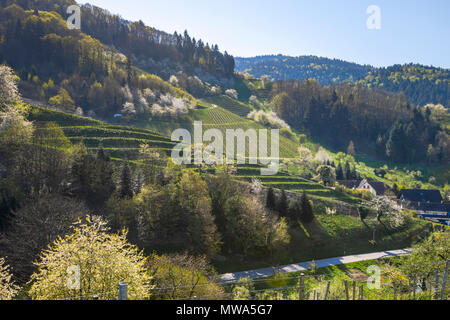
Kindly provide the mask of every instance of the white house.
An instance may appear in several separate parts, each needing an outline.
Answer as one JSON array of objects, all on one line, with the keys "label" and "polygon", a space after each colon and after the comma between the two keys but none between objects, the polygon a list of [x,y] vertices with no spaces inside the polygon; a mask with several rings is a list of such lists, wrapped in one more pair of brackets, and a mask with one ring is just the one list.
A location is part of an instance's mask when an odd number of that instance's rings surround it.
[{"label": "white house", "polygon": [[375,196],[380,196],[384,195],[385,190],[385,186],[383,182],[375,181],[370,181],[366,179],[363,179],[360,184],[356,189],[365,190],[369,190]]}]

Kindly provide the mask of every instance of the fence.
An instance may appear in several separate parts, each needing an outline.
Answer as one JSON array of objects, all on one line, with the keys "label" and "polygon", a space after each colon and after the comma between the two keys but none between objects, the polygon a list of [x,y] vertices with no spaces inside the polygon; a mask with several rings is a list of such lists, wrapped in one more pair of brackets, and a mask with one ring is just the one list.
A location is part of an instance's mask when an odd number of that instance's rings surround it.
[{"label": "fence", "polygon": [[[241,281],[223,282],[212,283],[224,287],[226,292],[201,296],[192,295],[179,297],[168,297],[168,293],[175,290],[186,289],[190,292],[194,292],[193,287],[188,285],[184,286],[165,287],[151,288],[152,299],[177,300],[299,300],[303,301],[312,300],[446,300],[450,297],[449,292],[449,286],[447,285],[450,261],[448,260],[442,273],[438,267],[434,274],[426,277],[413,275],[405,279],[387,278],[380,282],[378,288],[370,288],[367,282],[359,282],[355,280],[333,280],[319,279],[325,276],[308,275],[288,276],[271,279],[259,279],[251,280],[252,285],[260,288],[253,288],[246,290],[244,295],[234,291],[233,287],[240,285]],[[134,291],[124,282],[120,282],[116,291],[118,300],[127,300],[129,292]],[[71,299],[86,299],[101,300],[107,293],[99,293]],[[285,282],[284,286],[265,288],[263,286],[272,282]],[[195,286],[195,290],[212,284],[208,283]]]}]

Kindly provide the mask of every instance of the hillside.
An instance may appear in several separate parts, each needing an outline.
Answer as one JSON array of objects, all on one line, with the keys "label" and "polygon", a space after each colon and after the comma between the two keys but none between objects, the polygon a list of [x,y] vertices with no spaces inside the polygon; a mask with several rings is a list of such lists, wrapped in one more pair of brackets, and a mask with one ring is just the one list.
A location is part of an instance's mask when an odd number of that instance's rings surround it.
[{"label": "hillside", "polygon": [[236,58],[236,71],[247,73],[258,78],[265,76],[274,81],[283,80],[302,80],[311,78],[323,85],[339,84],[347,82],[356,83],[373,88],[377,88],[395,93],[403,92],[409,101],[417,105],[422,106],[430,103],[435,104],[441,104],[450,108],[450,74],[448,69],[439,68],[414,64],[397,65],[385,68],[378,68],[332,59],[310,56],[291,57],[279,55],[277,56],[263,56],[251,58]]},{"label": "hillside", "polygon": [[364,79],[360,80],[358,83],[371,87],[378,88],[392,92],[403,92],[410,101],[420,106],[428,104],[441,104],[450,109],[450,70],[446,69],[424,66],[416,64],[406,64],[404,65],[396,65],[385,68],[379,68],[371,70]]},{"label": "hillside", "polygon": [[[413,65],[379,69],[327,58],[270,56],[236,60],[245,73],[235,72],[235,59],[225,51],[185,34],[170,34],[145,25],[142,21],[132,22],[88,4],[80,6],[84,21],[80,30],[67,26],[67,6],[77,3],[73,0],[5,0],[0,3],[0,299],[77,300],[138,299],[144,300],[207,299],[269,299],[290,288],[289,297],[303,293],[305,281],[294,285],[274,279],[245,280],[241,283],[222,283],[218,274],[266,267],[278,278],[278,265],[310,261],[306,292],[315,281],[323,282],[321,269],[317,274],[314,260],[407,248],[419,243],[447,249],[449,240],[439,237],[446,229],[439,221],[426,221],[398,201],[403,189],[432,189],[450,201],[450,117],[443,105],[416,106],[411,99],[440,101],[446,98],[447,71]],[[426,249],[428,277],[408,272],[416,281],[434,276],[436,266],[443,268],[449,252]],[[394,271],[388,277],[402,280],[406,289],[413,287],[401,273]],[[381,188],[354,188],[350,181],[362,181]],[[223,160],[241,154],[246,161]],[[277,170],[264,176],[265,165]],[[415,260],[419,274],[424,267]],[[267,158],[277,161],[275,166],[266,162]],[[200,121],[203,132],[196,131]],[[426,87],[429,95],[420,93]]]},{"label": "hillside", "polygon": [[247,73],[258,78],[266,75],[271,81],[284,80],[300,80],[312,78],[324,85],[347,82],[351,82],[363,79],[372,68],[371,66],[365,66],[336,59],[331,59],[314,56],[305,56],[293,57],[281,55],[268,55],[249,58],[235,58],[237,71]]},{"label": "hillside", "polygon": [[[225,272],[270,266],[272,261],[282,264],[311,259],[325,258],[339,255],[407,247],[414,242],[412,235],[424,236],[429,232],[430,224],[408,217],[408,222],[401,229],[394,232],[388,231],[378,223],[374,214],[363,223],[353,209],[361,205],[361,200],[358,196],[330,188],[313,181],[291,174],[284,170],[274,176],[260,177],[260,166],[248,165],[239,165],[232,179],[249,186],[259,179],[264,187],[287,191],[294,198],[305,191],[314,204],[316,219],[313,223],[292,227],[290,231],[292,239],[285,252],[277,253],[270,262],[265,258],[256,258],[242,260],[237,256],[231,255],[224,261],[215,261],[215,265],[220,272]],[[168,156],[175,142],[164,136],[149,130],[121,125],[113,125],[100,121],[52,110],[32,105],[27,118],[37,125],[53,122],[58,124],[72,144],[83,142],[91,154],[96,154],[100,147],[109,155],[118,168],[124,163],[129,163],[132,167],[139,166],[139,150],[141,144],[148,144],[150,148]],[[250,128],[258,127],[249,121],[240,118],[229,111],[216,106],[196,111],[194,116],[205,121],[206,126],[215,123],[231,129],[234,124],[246,125]],[[330,215],[326,212],[327,208],[339,208],[347,214]],[[373,236],[373,230],[376,230],[377,238],[376,245],[369,241]],[[203,173],[204,177],[210,176],[210,173]],[[364,223],[370,224],[371,230]]]}]

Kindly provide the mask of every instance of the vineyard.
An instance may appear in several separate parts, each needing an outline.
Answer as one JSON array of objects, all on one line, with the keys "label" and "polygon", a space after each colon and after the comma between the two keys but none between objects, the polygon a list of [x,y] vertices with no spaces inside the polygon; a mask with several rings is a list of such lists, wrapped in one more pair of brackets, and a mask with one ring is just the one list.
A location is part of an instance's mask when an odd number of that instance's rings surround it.
[{"label": "vineyard", "polygon": [[169,138],[149,130],[124,126],[110,125],[100,121],[68,114],[61,112],[49,110],[41,107],[33,106],[29,115],[29,120],[39,123],[46,122],[55,122],[61,127],[65,134],[73,144],[83,142],[90,151],[96,152],[100,146],[116,161],[122,161],[123,159],[134,160],[137,158],[140,145],[147,144],[152,148],[169,155],[176,143],[171,141]]},{"label": "vineyard", "polygon": [[[267,128],[253,121],[241,117],[223,108],[216,105],[214,105],[208,108],[197,110],[194,113],[195,120],[202,121],[204,130],[213,129],[221,130],[224,137],[227,129],[241,129],[245,131],[250,129],[259,130]],[[295,158],[297,155],[297,150],[299,146],[294,142],[280,135],[280,158]],[[268,150],[270,150],[270,130],[268,136]]]},{"label": "vineyard", "polygon": [[[175,144],[170,138],[150,130],[128,126],[112,125],[96,120],[47,109],[33,105],[29,114],[28,118],[36,123],[53,121],[61,127],[65,134],[73,144],[83,142],[91,153],[96,153],[101,146],[115,161],[132,161],[138,158],[139,151],[141,144],[147,144],[152,148],[169,157]],[[261,166],[245,164],[237,167],[237,179],[250,184],[255,178],[261,180],[263,186],[297,193],[306,192],[313,198],[325,200],[343,201],[352,204],[358,203],[359,199],[323,186],[318,183],[295,176],[291,176],[286,173],[281,172],[275,176],[261,176]],[[207,108],[195,110],[194,115],[195,120],[202,121],[204,131],[212,128],[221,130],[224,135],[227,129],[241,129],[245,130],[252,129],[264,129],[265,127],[254,122],[240,117],[233,113],[218,106],[211,106]],[[296,156],[297,145],[293,141],[280,136],[280,157],[290,158]]]},{"label": "vineyard", "polygon": [[229,98],[231,97],[225,96],[216,96],[218,97],[214,97],[206,98],[205,101],[211,104],[219,105],[223,108],[241,117],[246,117],[252,110],[252,108],[245,104],[236,100]]}]

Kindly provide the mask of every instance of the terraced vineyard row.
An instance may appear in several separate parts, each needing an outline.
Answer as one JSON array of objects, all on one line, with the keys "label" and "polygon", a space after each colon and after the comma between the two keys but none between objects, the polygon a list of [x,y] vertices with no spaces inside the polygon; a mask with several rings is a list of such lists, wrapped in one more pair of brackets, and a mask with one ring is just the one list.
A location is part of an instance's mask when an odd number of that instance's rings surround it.
[{"label": "terraced vineyard row", "polygon": [[[38,122],[55,122],[59,124],[72,143],[78,143],[82,141],[92,153],[96,153],[101,145],[114,161],[132,161],[138,158],[140,144],[146,144],[169,156],[175,143],[165,136],[149,130],[132,127],[109,125],[100,121],[75,116],[38,107],[33,107],[28,119]],[[261,176],[260,165],[238,165],[236,179],[243,181],[250,182],[255,178],[260,179],[264,186],[294,192],[301,192],[306,191],[312,198],[331,199],[355,203],[357,199],[324,187],[317,183],[295,176],[290,176],[282,172],[275,176]],[[264,127],[258,124],[240,117],[220,107],[213,107],[195,111],[196,119],[204,121],[204,129],[213,128],[220,129],[225,134],[226,129],[263,129]],[[295,156],[296,144],[290,140],[280,137],[280,156],[285,157]]]},{"label": "terraced vineyard row", "polygon": [[241,117],[246,117],[252,110],[252,108],[245,104],[236,100],[230,98],[230,97],[223,95],[224,96],[212,97],[204,99],[204,101],[209,102],[207,103],[218,105],[227,110]]},{"label": "terraced vineyard row", "polygon": [[260,180],[263,185],[268,188],[271,187],[275,189],[278,189],[296,193],[301,193],[305,192],[313,198],[329,200],[331,199],[355,204],[360,202],[360,200],[356,198],[323,186],[318,183],[300,177],[292,176],[282,173],[275,176],[260,176],[260,169],[256,167],[252,167],[245,165],[247,166],[239,166],[237,170],[237,174],[236,178],[243,181],[249,182],[249,183],[256,179]]},{"label": "terraced vineyard row", "polygon": [[[221,130],[225,138],[226,129],[241,129],[245,131],[249,129],[253,129],[258,130],[267,128],[250,120],[245,119],[219,106],[215,106],[207,109],[196,110],[194,114],[195,120],[202,121],[204,130],[212,129],[212,128]],[[296,143],[280,135],[280,158],[292,158],[296,157],[298,147]],[[270,151],[270,130],[268,136],[269,140],[268,147]]]}]

